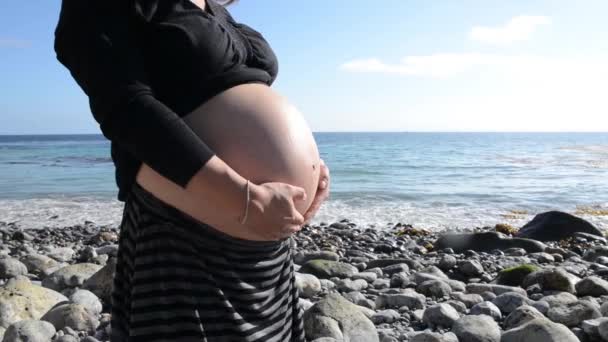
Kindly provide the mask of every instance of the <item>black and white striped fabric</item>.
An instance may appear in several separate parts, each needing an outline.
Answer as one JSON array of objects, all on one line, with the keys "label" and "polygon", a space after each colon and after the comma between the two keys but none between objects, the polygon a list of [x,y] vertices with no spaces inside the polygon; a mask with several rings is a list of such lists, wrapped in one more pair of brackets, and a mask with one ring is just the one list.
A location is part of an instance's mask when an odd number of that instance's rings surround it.
[{"label": "black and white striped fabric", "polygon": [[166,204],[135,182],[126,202],[121,227],[114,286],[112,294],[111,342],[140,342],[168,341],[177,342],[256,341],[290,341],[305,342],[302,313],[299,305],[293,265],[291,238],[278,241],[251,241],[234,238],[195,220],[170,205]]}]

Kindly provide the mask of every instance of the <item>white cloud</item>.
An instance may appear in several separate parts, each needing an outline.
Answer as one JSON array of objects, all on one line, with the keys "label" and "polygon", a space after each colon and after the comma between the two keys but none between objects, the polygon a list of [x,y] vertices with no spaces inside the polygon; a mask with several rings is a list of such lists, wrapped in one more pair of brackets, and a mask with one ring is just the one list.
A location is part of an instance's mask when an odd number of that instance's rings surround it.
[{"label": "white cloud", "polygon": [[529,16],[523,15],[514,17],[505,25],[501,27],[494,27],[476,26],[472,28],[469,35],[470,39],[486,43],[500,45],[507,44],[518,41],[524,41],[529,39],[532,34],[539,26],[549,24],[551,21],[549,17],[543,16]]},{"label": "white cloud", "polygon": [[[608,129],[608,104],[605,100],[605,90],[608,86],[608,58],[601,56],[558,57],[548,56],[492,54],[474,53],[442,53],[433,55],[405,57],[400,63],[387,63],[377,59],[361,59],[345,63],[341,67],[345,71],[395,74],[408,77],[451,78],[450,86],[461,85],[457,94],[452,94],[443,86],[443,82],[437,83],[436,93],[423,92],[419,96],[425,100],[410,99],[406,102],[394,101],[386,108],[387,113],[403,113],[380,120],[375,117],[369,125],[387,122],[392,126],[407,130],[494,130],[583,131]],[[383,126],[376,129],[391,129]],[[475,90],[467,92],[470,87]]]},{"label": "white cloud", "polygon": [[588,58],[562,58],[525,55],[508,55],[473,53],[438,53],[440,54],[404,57],[400,63],[390,64],[375,58],[354,60],[341,64],[340,69],[353,72],[389,73],[410,76],[423,76],[437,78],[445,78],[469,72],[481,73],[498,71],[513,76],[521,75],[538,79],[540,75],[554,75],[559,76],[565,74],[587,72],[593,73],[604,72],[608,69],[608,61],[600,58],[595,60]]}]

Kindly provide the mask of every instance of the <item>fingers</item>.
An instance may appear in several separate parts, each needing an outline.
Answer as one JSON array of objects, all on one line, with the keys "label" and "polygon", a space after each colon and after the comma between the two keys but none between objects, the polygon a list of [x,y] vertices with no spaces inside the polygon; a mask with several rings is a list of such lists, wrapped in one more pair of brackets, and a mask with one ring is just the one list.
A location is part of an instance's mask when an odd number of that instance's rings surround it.
[{"label": "fingers", "polygon": [[286,224],[300,225],[304,223],[304,217],[296,210],[293,211],[292,216],[288,216],[283,218],[286,222]]},{"label": "fingers", "polygon": [[291,187],[294,201],[295,200],[306,200],[307,196],[307,195],[305,191],[302,187],[292,186]]}]

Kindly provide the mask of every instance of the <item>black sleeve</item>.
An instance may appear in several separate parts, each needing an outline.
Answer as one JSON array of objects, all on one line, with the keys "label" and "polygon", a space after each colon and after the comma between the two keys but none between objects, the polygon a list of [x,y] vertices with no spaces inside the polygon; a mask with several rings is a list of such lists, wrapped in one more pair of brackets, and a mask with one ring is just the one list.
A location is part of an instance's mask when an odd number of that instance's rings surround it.
[{"label": "black sleeve", "polygon": [[139,42],[134,38],[132,24],[126,5],[107,6],[112,3],[127,4],[131,1],[95,0],[62,0],[61,11],[55,33],[54,48],[57,60],[67,68],[75,80],[89,98],[90,109],[104,136],[129,152],[137,159],[147,164],[158,173],[184,188],[195,174],[215,154],[208,145],[203,142],[178,115],[160,101],[156,99],[147,79]]}]

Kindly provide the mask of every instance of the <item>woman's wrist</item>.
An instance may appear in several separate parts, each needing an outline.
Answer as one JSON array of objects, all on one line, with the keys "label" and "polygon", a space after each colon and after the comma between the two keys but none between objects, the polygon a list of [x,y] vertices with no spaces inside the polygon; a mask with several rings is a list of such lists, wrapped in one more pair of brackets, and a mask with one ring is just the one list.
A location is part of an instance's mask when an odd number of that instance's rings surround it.
[{"label": "woman's wrist", "polygon": [[[202,197],[209,201],[215,202],[213,207],[217,208],[221,212],[212,213],[222,218],[230,217],[231,222],[238,224],[243,215],[245,208],[247,179],[243,177],[218,157],[214,155],[195,175],[192,180],[188,185],[186,191],[190,193],[195,197]],[[250,181],[250,186],[254,185]]]}]

